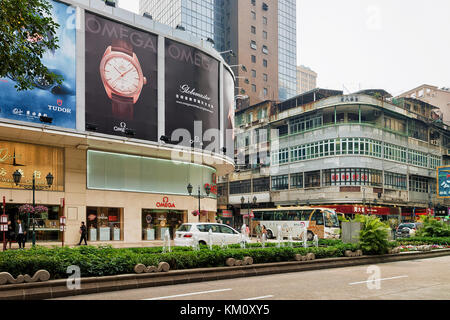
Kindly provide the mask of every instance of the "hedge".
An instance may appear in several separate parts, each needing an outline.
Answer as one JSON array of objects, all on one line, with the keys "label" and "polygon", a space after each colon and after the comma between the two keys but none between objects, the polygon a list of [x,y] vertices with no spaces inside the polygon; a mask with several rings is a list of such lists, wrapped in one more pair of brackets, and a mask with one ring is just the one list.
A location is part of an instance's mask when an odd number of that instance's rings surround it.
[{"label": "hedge", "polygon": [[52,279],[67,278],[67,267],[71,265],[79,266],[82,277],[113,275],[134,273],[134,267],[138,262],[148,266],[152,265],[157,266],[159,262],[165,261],[169,263],[172,270],[225,266],[226,259],[230,257],[241,260],[245,255],[253,258],[254,263],[262,263],[288,261],[294,261],[294,254],[305,254],[311,252],[315,254],[316,258],[343,257],[346,250],[356,250],[360,247],[355,244],[344,244],[340,243],[334,246],[326,247],[314,247],[302,248],[297,242],[293,247],[285,246],[279,248],[271,245],[265,248],[258,247],[258,243],[243,249],[232,246],[223,249],[215,245],[212,250],[203,245],[199,251],[194,251],[188,247],[174,247],[172,252],[162,253],[163,248],[113,248],[109,246],[96,247],[92,246],[85,246],[73,248],[51,248],[37,247],[25,250],[10,250],[0,253],[0,272],[8,272],[15,277],[21,274],[28,274],[32,276],[37,270],[46,269],[51,275]]},{"label": "hedge", "polygon": [[412,237],[410,238],[406,238],[398,239],[396,240],[396,244],[400,246],[401,245],[450,245],[450,237]]}]

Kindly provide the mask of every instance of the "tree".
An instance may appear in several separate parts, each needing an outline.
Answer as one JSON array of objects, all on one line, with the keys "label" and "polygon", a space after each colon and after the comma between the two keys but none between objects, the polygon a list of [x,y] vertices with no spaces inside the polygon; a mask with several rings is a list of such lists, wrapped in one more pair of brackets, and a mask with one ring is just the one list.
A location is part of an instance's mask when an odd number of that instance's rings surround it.
[{"label": "tree", "polygon": [[46,0],[0,0],[0,77],[8,77],[16,81],[16,89],[19,91],[33,89],[36,85],[34,80],[38,79],[41,82],[62,84],[62,77],[49,71],[47,67],[42,64],[41,60],[45,52],[58,49],[58,40],[55,34],[59,25],[52,20],[51,15],[51,4]]}]

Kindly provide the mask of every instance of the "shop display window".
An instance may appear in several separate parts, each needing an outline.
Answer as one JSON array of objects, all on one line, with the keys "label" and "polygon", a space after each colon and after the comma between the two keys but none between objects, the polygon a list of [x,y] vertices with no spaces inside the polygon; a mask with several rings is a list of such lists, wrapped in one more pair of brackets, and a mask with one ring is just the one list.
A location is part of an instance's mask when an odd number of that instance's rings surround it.
[{"label": "shop display window", "polygon": [[142,209],[142,240],[163,240],[166,230],[169,230],[170,235],[172,240],[174,239],[176,230],[187,220],[186,213],[183,211],[174,211],[160,210]]},{"label": "shop display window", "polygon": [[111,208],[91,207],[87,207],[87,214],[86,218],[88,231],[88,241],[119,241],[123,240],[123,208]]}]

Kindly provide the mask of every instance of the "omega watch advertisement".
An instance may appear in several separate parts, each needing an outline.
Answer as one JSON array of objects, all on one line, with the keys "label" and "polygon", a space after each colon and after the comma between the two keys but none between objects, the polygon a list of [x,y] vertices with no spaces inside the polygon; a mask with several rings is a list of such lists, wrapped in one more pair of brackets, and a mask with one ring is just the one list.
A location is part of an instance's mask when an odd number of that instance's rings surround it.
[{"label": "omega watch advertisement", "polygon": [[[35,86],[34,90],[18,91],[15,87],[16,83],[14,74],[10,74],[5,78],[0,78],[0,117],[16,120],[42,124],[41,117],[51,118],[51,122],[45,122],[46,125],[57,126],[72,129],[76,129],[76,56],[75,52],[76,38],[76,12],[75,8],[62,3],[51,1],[52,8],[51,11],[53,20],[60,25],[56,32],[59,48],[55,50],[46,52],[42,58],[42,62],[51,72],[61,75],[64,80],[62,84],[50,83],[41,78],[37,77],[32,79]],[[30,38],[29,41],[36,41],[36,38]]]},{"label": "omega watch advertisement", "polygon": [[157,141],[157,36],[86,12],[86,130],[96,132],[152,141]]},{"label": "omega watch advertisement", "polygon": [[[214,134],[204,133],[210,129],[219,129],[219,61],[197,49],[165,38],[165,102],[165,135],[171,138],[174,131],[183,128],[186,134],[173,137],[173,141],[183,140],[182,145],[191,145],[193,142],[195,147],[204,149],[213,144],[217,144],[218,150],[220,137],[213,138]],[[187,142],[188,138],[192,143]]]}]

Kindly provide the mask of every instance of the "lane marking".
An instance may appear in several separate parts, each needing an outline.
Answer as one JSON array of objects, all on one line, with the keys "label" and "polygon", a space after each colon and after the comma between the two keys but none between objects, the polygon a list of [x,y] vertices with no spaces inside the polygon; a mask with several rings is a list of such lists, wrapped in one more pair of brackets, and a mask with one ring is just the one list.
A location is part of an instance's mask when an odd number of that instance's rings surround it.
[{"label": "lane marking", "polygon": [[263,296],[251,298],[241,299],[239,300],[257,300],[267,298],[271,298],[275,296],[272,295],[266,295],[268,296]]},{"label": "lane marking", "polygon": [[223,289],[206,291],[190,293],[176,295],[160,297],[143,299],[141,300],[158,300],[171,298],[182,297],[187,296],[204,294],[208,293],[221,292],[233,290],[230,288],[226,288],[228,289]]},{"label": "lane marking", "polygon": [[388,278],[379,279],[375,279],[364,281],[349,283],[349,285],[360,284],[365,283],[378,281],[389,280],[403,278],[409,277],[406,275],[402,275],[404,276],[400,276]]}]

